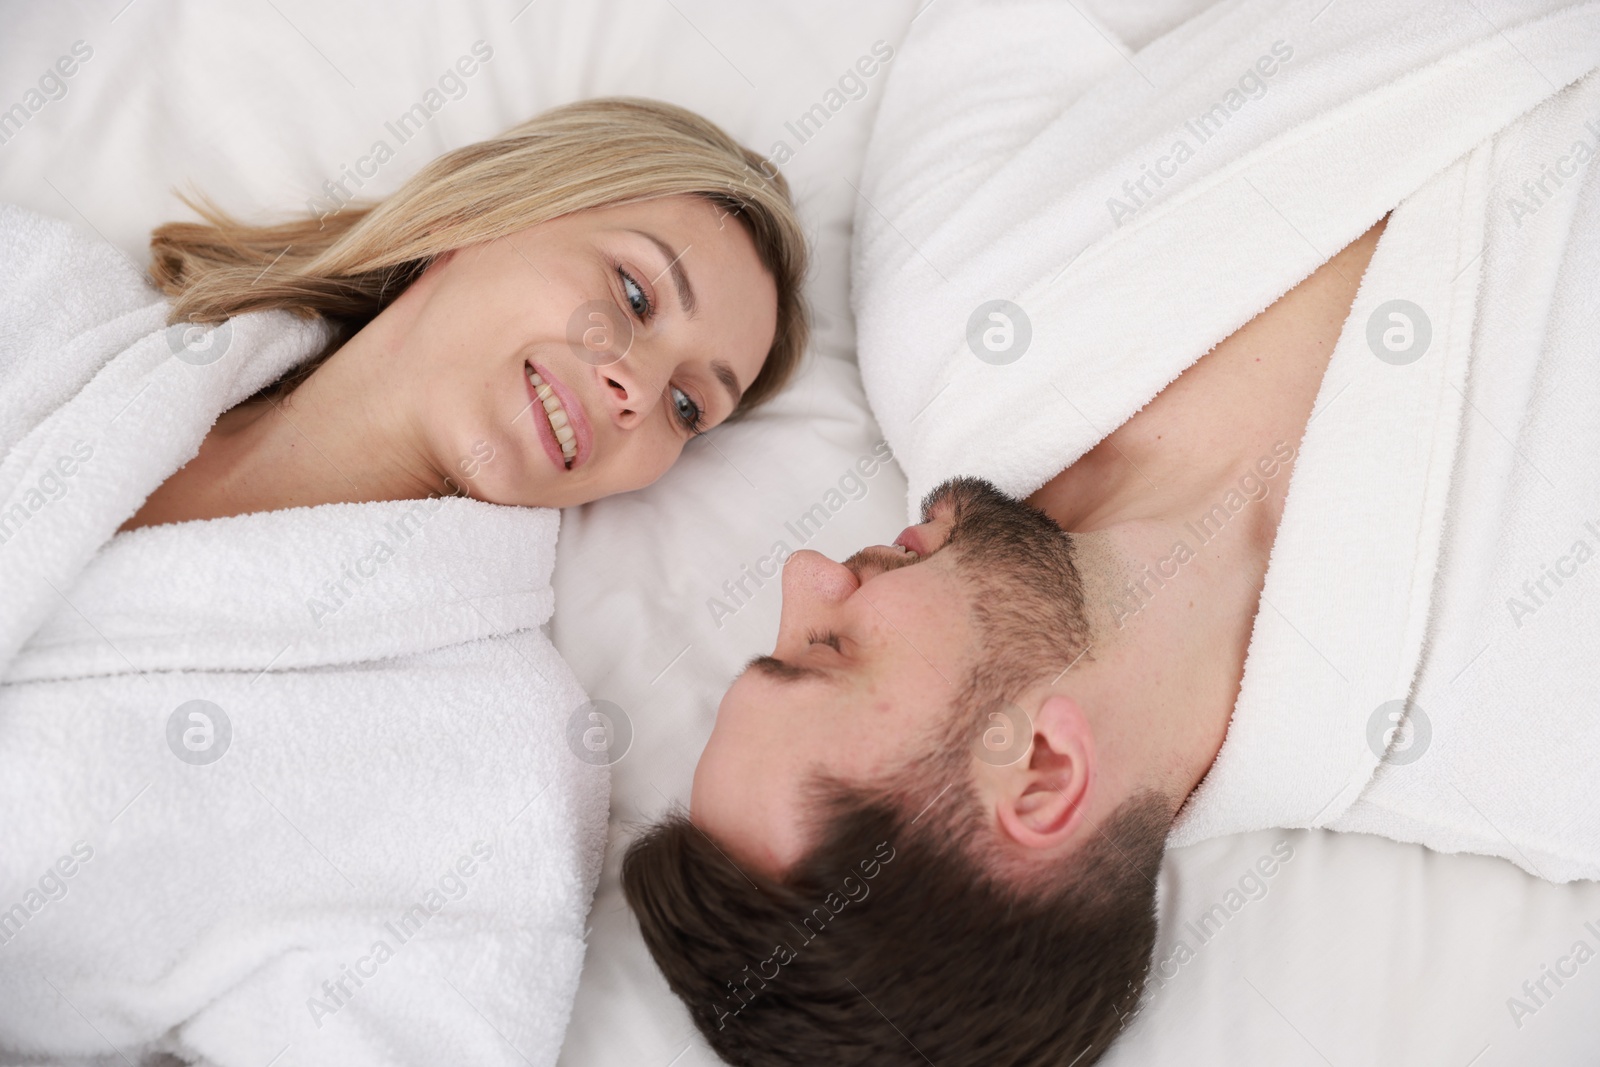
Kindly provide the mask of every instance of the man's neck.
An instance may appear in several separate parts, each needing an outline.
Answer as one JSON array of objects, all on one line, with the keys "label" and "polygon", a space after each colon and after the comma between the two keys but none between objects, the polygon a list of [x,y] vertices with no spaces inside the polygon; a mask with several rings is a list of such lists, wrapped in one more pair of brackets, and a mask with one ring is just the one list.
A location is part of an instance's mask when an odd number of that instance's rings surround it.
[{"label": "man's neck", "polygon": [[[1069,532],[1095,531],[1126,521],[1165,519],[1178,523],[1232,488],[1263,459],[1286,447],[1295,452],[1312,412],[1312,406],[1365,269],[1386,222],[1380,222],[1190,367],[1146,406],[1029,498]],[[1282,512],[1282,487],[1288,479],[1272,478],[1278,491],[1269,495],[1266,552]]]},{"label": "man's neck", "polygon": [[[1197,785],[1219,749],[1237,699],[1247,650],[1292,468],[1331,355],[1384,225],[1382,221],[1199,360],[1134,416],[1029,499],[1079,540],[1095,635],[1094,656],[1122,667],[1096,676],[1115,680],[1116,691],[1097,694],[1103,704],[1118,708],[1142,707],[1142,721],[1160,723],[1164,753],[1189,753],[1170,767],[1175,788]],[[1129,737],[1127,744],[1155,744]]]}]

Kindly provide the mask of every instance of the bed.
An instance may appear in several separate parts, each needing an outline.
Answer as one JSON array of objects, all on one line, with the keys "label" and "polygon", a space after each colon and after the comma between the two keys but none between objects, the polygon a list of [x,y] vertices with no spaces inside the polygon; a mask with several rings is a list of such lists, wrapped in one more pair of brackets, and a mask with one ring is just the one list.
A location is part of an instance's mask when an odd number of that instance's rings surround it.
[{"label": "bed", "polygon": [[[891,463],[859,482],[845,476],[882,445],[854,370],[848,268],[855,185],[883,79],[893,77],[894,60],[857,64],[898,44],[919,9],[916,0],[778,5],[734,0],[524,0],[418,5],[401,18],[375,0],[337,5],[291,0],[235,5],[108,0],[10,8],[0,55],[0,199],[71,221],[142,263],[151,226],[187,214],[171,189],[191,187],[248,216],[318,208],[340,187],[379,197],[440,152],[488,136],[543,108],[590,95],[632,94],[663,98],[703,112],[779,164],[793,186],[817,254],[808,292],[816,316],[813,350],[796,384],[758,416],[707,435],[653,488],[565,513],[557,567],[555,641],[594,698],[611,702],[632,739],[615,763],[608,858],[592,913],[586,968],[560,1061],[562,1067],[688,1067],[717,1064],[648,958],[618,886],[619,859],[638,826],[687,801],[693,768],[725,684],[749,655],[769,650],[781,600],[772,559],[779,543],[838,555],[891,538],[904,522],[905,481]],[[1600,1056],[1600,962],[1553,982],[1546,973],[1581,942],[1600,950],[1600,885],[1544,883],[1495,858],[1442,854],[1377,838],[1312,831],[1269,831],[1212,840],[1169,853],[1160,878],[1161,933],[1149,995],[1106,1064],[1436,1064],[1442,1067],[1594,1063]],[[1111,41],[1132,52],[1202,6],[1197,0],[1166,0],[1137,9],[1107,1],[1079,7]],[[391,123],[420,102],[430,117],[401,140]],[[381,163],[373,152],[378,140],[394,148]]]}]

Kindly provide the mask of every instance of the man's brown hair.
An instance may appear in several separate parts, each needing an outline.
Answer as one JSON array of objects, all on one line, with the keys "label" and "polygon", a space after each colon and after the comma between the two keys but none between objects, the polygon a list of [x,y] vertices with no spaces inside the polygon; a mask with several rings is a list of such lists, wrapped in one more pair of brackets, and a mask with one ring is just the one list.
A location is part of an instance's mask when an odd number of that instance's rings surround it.
[{"label": "man's brown hair", "polygon": [[777,879],[740,869],[711,838],[681,815],[654,826],[631,846],[623,865],[623,887],[657,964],[717,1054],[739,1067],[790,1067],[819,1064],[925,1067],[1088,1067],[1110,1046],[1138,1004],[1156,938],[1155,881],[1175,805],[1158,791],[1141,792],[1126,800],[1053,870],[1032,870],[1025,881],[1000,875],[999,841],[975,793],[973,742],[1016,695],[1088,657],[1092,634],[1071,537],[1041,512],[976,479],[952,479],[928,495],[923,514],[953,502],[954,520],[944,551],[954,551],[974,592],[972,610],[981,648],[932,742],[912,764],[869,790],[820,780],[811,850]]},{"label": "man's brown hair", "polygon": [[741,870],[698,828],[678,814],[651,828],[628,849],[622,882],[652,956],[715,1052],[742,1067],[796,1067],[816,1064],[1017,1067],[1088,1067],[1110,1047],[1139,1001],[1156,937],[1155,880],[1172,815],[1166,798],[1150,792],[1126,800],[1044,889],[1025,894],[988,876],[974,857],[979,814],[971,792],[957,798],[953,818],[909,818],[892,800],[839,790],[828,799],[829,818],[816,846],[779,881]]}]

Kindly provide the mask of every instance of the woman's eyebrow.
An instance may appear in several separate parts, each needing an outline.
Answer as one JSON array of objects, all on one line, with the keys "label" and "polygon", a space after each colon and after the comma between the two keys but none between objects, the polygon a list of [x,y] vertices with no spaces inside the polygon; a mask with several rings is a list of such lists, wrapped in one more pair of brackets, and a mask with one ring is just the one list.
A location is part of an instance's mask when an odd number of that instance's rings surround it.
[{"label": "woman's eyebrow", "polygon": [[733,408],[737,409],[742,399],[742,392],[735,374],[730,364],[723,360],[713,360],[710,365],[713,373],[728,393]]},{"label": "woman's eyebrow", "polygon": [[[646,238],[652,242],[669,262],[667,270],[671,272],[681,308],[688,317],[693,318],[698,304],[687,274],[680,261],[693,245],[686,246],[683,252],[674,255],[669,246],[657,236],[642,230],[631,230],[630,232]],[[661,275],[657,276],[652,282],[658,281]]]}]

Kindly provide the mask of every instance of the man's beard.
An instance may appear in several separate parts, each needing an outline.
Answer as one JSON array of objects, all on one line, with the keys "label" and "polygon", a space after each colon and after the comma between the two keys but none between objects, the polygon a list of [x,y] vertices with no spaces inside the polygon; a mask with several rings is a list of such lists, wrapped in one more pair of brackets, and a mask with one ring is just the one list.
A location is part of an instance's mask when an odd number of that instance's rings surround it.
[{"label": "man's beard", "polygon": [[[968,592],[977,647],[973,666],[951,699],[951,716],[937,739],[932,761],[952,768],[977,752],[978,757],[1003,764],[1020,759],[1031,739],[1031,724],[1012,702],[1030,687],[1054,680],[1080,660],[1087,660],[1092,640],[1073,538],[1040,510],[1005,495],[986,480],[959,477],[942,483],[923,500],[924,522],[939,505],[953,505],[953,524],[942,551],[955,553],[958,577]],[[1009,721],[1012,743],[995,748],[990,730],[997,714]],[[868,553],[859,553],[845,563],[851,567]]]}]

